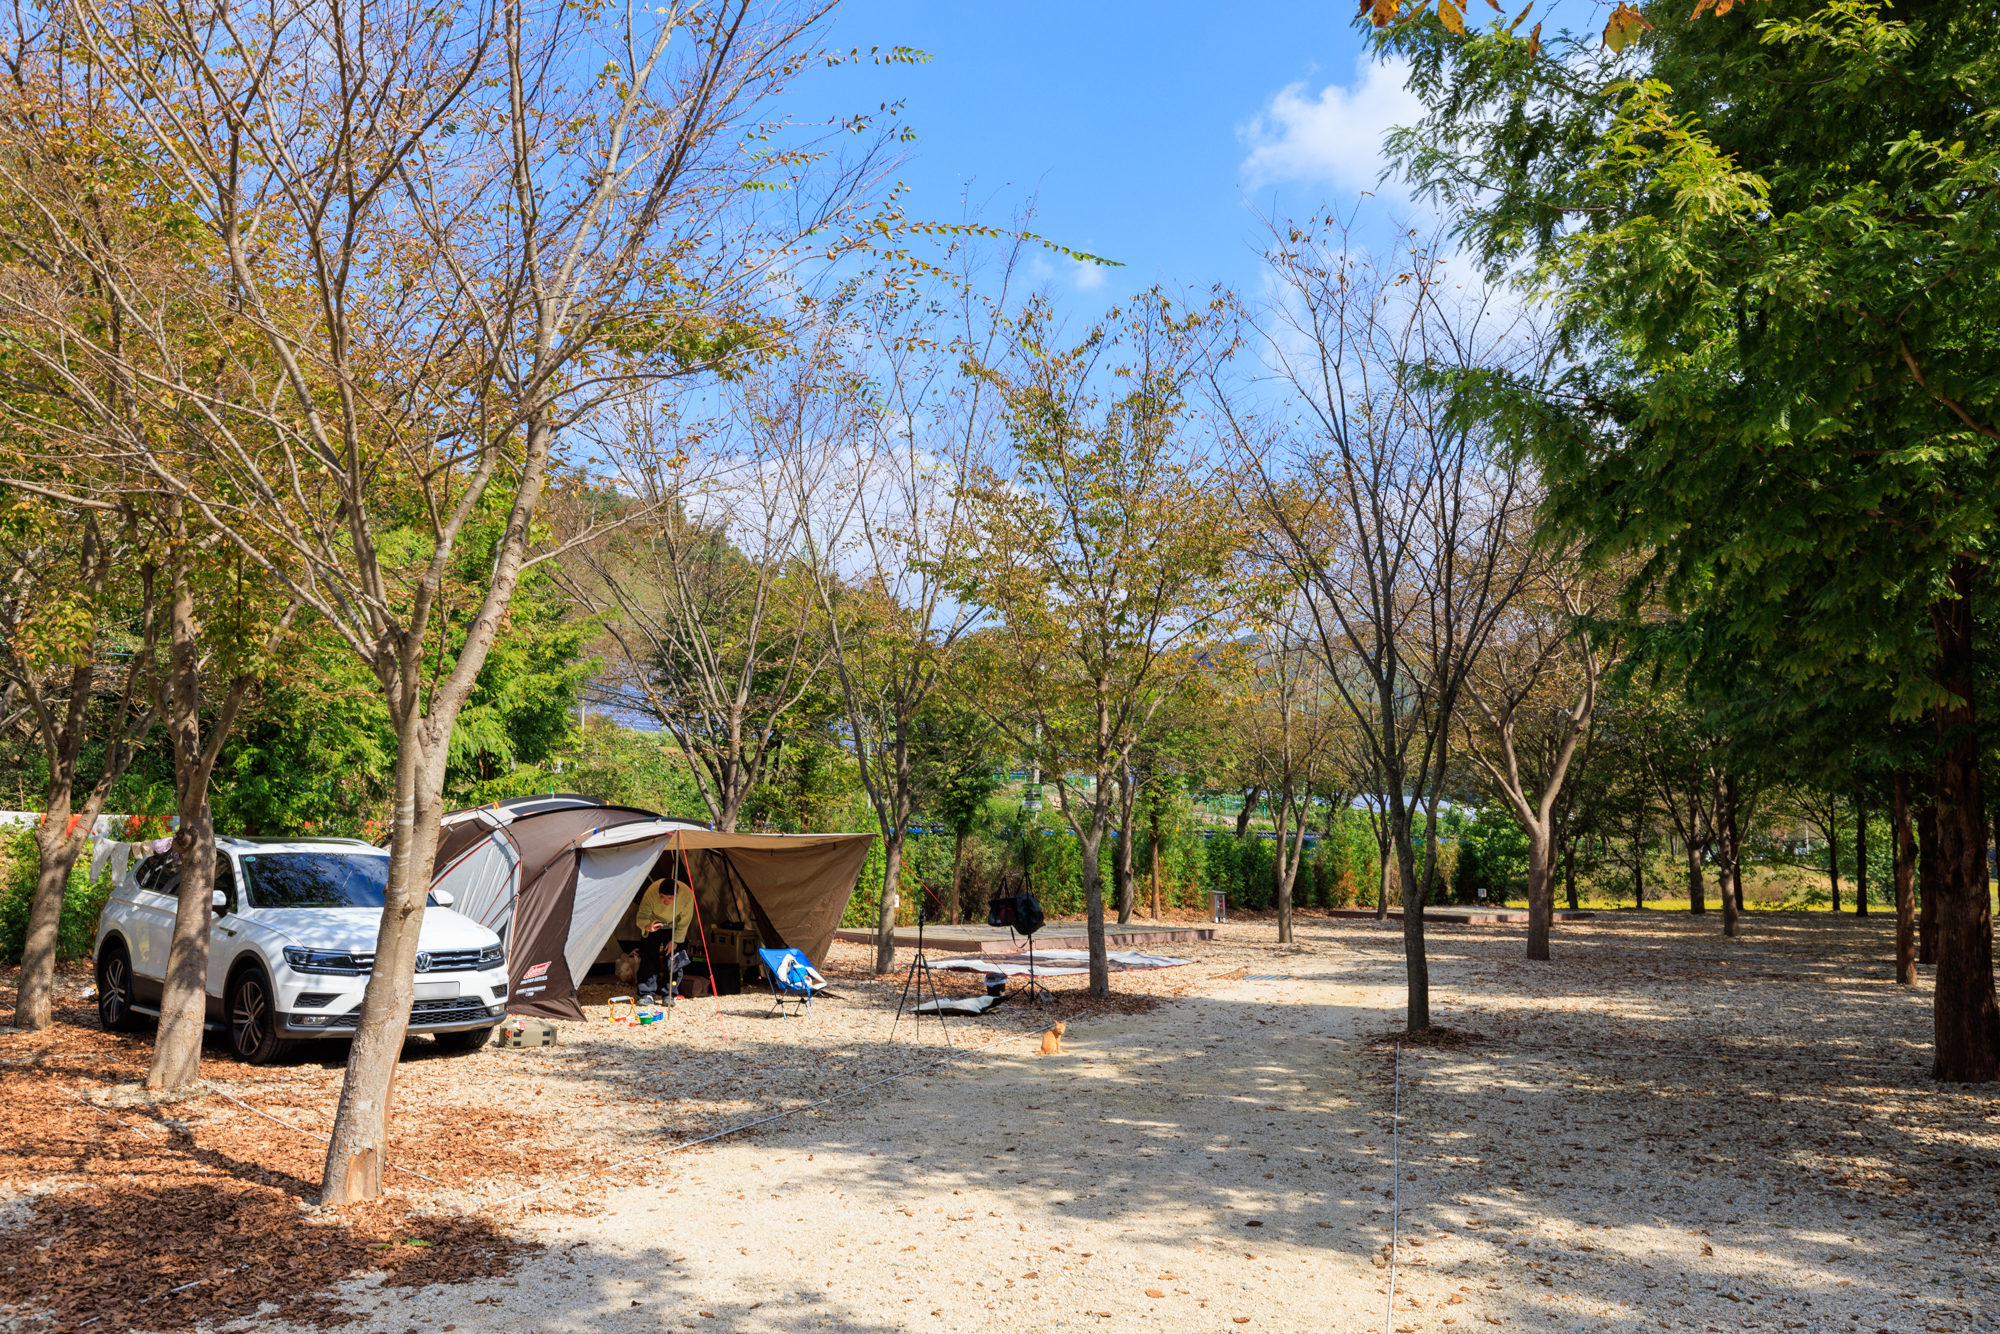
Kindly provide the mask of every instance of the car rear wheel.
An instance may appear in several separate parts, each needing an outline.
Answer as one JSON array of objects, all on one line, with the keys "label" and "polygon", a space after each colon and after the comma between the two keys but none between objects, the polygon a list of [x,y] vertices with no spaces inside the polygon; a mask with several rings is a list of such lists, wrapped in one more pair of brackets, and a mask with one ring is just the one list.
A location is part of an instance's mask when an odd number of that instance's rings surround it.
[{"label": "car rear wheel", "polygon": [[143,1027],[143,1018],[132,1010],[133,993],[132,982],[133,977],[129,953],[122,941],[111,939],[100,949],[96,964],[97,1004],[101,1027],[106,1031],[131,1032]]},{"label": "car rear wheel", "polygon": [[493,1027],[434,1033],[434,1040],[442,1050],[449,1052],[464,1052],[479,1049],[492,1039]]},{"label": "car rear wheel", "polygon": [[279,1020],[273,989],[261,969],[252,967],[240,973],[231,986],[226,1007],[232,1050],[239,1060],[252,1065],[268,1064],[283,1055],[291,1045],[278,1035]]}]

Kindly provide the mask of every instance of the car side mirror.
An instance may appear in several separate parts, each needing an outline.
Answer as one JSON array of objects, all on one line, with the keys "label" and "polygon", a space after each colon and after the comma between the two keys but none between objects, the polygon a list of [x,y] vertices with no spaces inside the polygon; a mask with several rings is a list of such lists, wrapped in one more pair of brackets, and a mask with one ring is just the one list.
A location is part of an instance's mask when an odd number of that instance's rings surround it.
[{"label": "car side mirror", "polygon": [[228,897],[225,891],[216,888],[211,894],[211,907],[218,912],[226,912],[228,908]]},{"label": "car side mirror", "polygon": [[437,889],[430,892],[430,903],[434,906],[450,909],[454,904],[454,896],[448,891]]}]

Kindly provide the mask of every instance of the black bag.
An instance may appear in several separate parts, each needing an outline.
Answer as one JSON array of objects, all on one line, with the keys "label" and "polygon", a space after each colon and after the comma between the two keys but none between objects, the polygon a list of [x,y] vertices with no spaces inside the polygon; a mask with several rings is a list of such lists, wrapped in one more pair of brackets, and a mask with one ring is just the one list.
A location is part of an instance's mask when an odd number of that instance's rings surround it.
[{"label": "black bag", "polygon": [[1022,892],[1017,894],[997,896],[989,901],[988,924],[995,927],[1007,927],[1024,936],[1031,936],[1044,925],[1045,915],[1036,898],[1030,893]]}]

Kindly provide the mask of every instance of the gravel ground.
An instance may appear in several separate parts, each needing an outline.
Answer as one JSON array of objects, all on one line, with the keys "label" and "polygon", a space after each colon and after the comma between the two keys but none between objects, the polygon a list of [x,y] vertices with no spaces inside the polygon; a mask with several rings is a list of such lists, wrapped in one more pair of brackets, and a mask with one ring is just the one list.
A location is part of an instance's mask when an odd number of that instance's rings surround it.
[{"label": "gravel ground", "polygon": [[[1035,1055],[1036,1010],[1012,1005],[952,1031],[961,1056],[947,1063],[935,1031],[888,1040],[897,987],[864,978],[865,950],[842,945],[828,966],[840,995],[803,1020],[764,1019],[756,997],[685,1003],[662,1029],[568,1025],[558,1048],[412,1061],[398,1085],[398,1111],[500,1115],[485,1172],[476,1153],[438,1157],[440,1187],[400,1184],[415,1210],[480,1216],[542,1246],[505,1279],[399,1287],[374,1271],[336,1285],[312,1322],[260,1321],[258,1329],[489,1330],[1137,1328],[1434,1331],[1466,1328],[1915,1331],[2000,1329],[1995,1266],[2000,1100],[1928,1081],[1929,987],[1893,985],[1888,921],[1752,914],[1740,940],[1721,940],[1715,917],[1621,913],[1558,928],[1554,964],[1524,965],[1518,928],[1433,926],[1434,1017],[1451,1039],[1398,1052],[1385,1038],[1403,1019],[1399,927],[1305,918],[1294,947],[1274,946],[1270,923],[1234,923],[1181,969],[1116,975],[1117,1005],[1092,1008],[1065,979],[1058,1012],[1071,1017],[1067,1056]],[[337,1071],[304,1059],[230,1091],[302,1128],[330,1120]],[[759,1130],[625,1167],[618,1160],[801,1107]],[[167,1114],[244,1128],[248,1113],[212,1099]],[[805,1104],[901,1072],[908,1076],[814,1108]],[[581,1173],[597,1175],[504,1204],[507,1197]],[[188,1309],[194,1324],[236,1330],[238,1324]],[[402,1160],[425,1171],[420,1142]]]}]

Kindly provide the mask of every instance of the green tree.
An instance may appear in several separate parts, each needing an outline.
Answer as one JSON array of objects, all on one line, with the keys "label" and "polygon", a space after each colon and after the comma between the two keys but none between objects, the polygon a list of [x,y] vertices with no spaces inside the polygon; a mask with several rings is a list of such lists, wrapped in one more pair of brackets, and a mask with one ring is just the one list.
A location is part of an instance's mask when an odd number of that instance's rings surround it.
[{"label": "green tree", "polygon": [[1575,366],[1563,394],[1546,396],[1519,415],[1563,413],[1593,429],[1521,433],[1551,476],[1551,518],[1593,539],[1599,552],[1641,557],[1633,589],[1658,587],[1705,644],[1765,651],[1772,675],[1801,686],[1795,703],[1862,684],[1887,689],[1900,717],[1925,716],[1939,743],[1929,780],[1937,811],[1939,955],[1935,1007],[1935,1076],[1962,1083],[2000,1078],[2000,1012],[1993,981],[1976,691],[1975,601],[1988,595],[2000,462],[2000,250],[1993,246],[2000,151],[1990,6],[1950,0],[1895,11],[1877,0],[1794,0],[1707,16],[1658,0],[1605,33],[1555,38],[1546,57],[1499,27],[1475,35],[1426,16],[1387,27],[1385,45],[1410,53],[1428,113],[1395,142],[1400,161],[1417,181],[1463,209],[1465,239],[1497,267],[1518,265],[1561,312]]}]

